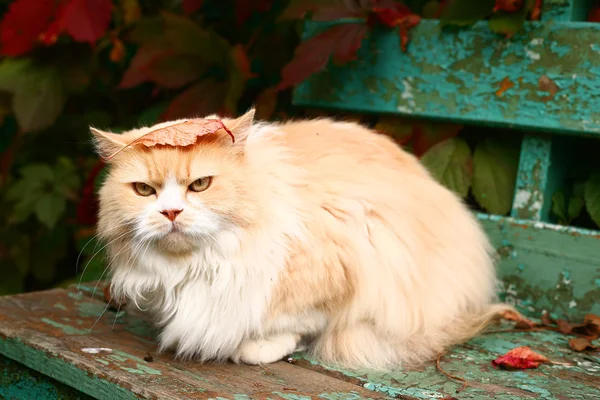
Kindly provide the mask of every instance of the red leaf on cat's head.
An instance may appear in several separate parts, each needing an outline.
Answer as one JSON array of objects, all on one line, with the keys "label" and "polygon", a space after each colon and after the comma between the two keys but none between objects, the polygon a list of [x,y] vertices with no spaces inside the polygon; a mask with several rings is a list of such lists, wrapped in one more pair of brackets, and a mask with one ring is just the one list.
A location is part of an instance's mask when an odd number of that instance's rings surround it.
[{"label": "red leaf on cat's head", "polygon": [[202,119],[198,118],[184,121],[180,123],[151,131],[136,139],[119,150],[107,158],[109,160],[126,148],[133,145],[140,144],[148,147],[152,147],[158,145],[163,145],[177,147],[184,147],[195,144],[199,137],[215,133],[221,129],[225,130],[230,136],[235,143],[235,138],[233,134],[224,124],[221,120],[211,119]]},{"label": "red leaf on cat's head", "polygon": [[514,349],[492,361],[492,364],[496,367],[507,369],[525,369],[536,368],[543,363],[550,363],[550,360],[541,354],[535,352],[525,345]]}]

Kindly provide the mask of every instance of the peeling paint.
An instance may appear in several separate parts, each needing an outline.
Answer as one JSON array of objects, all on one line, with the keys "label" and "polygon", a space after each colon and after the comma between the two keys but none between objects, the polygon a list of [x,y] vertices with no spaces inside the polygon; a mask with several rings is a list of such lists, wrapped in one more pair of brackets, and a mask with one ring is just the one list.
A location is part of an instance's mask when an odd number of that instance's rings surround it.
[{"label": "peeling paint", "polygon": [[[600,100],[589,89],[596,86],[596,77],[600,75],[600,44],[581,46],[600,35],[600,25],[573,22],[549,23],[527,22],[518,36],[509,41],[491,32],[486,21],[478,22],[468,29],[440,34],[441,28],[437,20],[424,20],[411,31],[411,41],[406,53],[398,52],[399,40],[397,33],[383,30],[374,32],[363,43],[356,61],[340,66],[331,65],[323,72],[313,75],[295,90],[294,103],[301,106],[336,108],[360,112],[392,112],[427,118],[446,118],[461,123],[476,123],[538,130],[546,132],[583,133],[600,133]],[[547,93],[539,93],[537,81],[541,70],[560,86],[570,100],[566,103],[563,96],[543,101]],[[322,22],[311,21],[306,25],[304,39],[311,37],[326,27],[350,21]],[[507,76],[512,82],[521,82],[501,97],[494,96],[497,83]],[[402,98],[408,77],[415,77],[410,86],[410,98]],[[389,81],[385,86],[371,83]]]},{"label": "peeling paint", "polygon": [[71,335],[84,335],[88,333],[88,330],[86,330],[78,329],[72,326],[60,323],[57,322],[47,318],[41,318],[41,321],[56,328],[60,329],[65,333]]},{"label": "peeling paint", "polygon": [[82,348],[81,351],[85,353],[93,354],[104,353],[111,353],[112,351],[112,349],[108,348]]}]

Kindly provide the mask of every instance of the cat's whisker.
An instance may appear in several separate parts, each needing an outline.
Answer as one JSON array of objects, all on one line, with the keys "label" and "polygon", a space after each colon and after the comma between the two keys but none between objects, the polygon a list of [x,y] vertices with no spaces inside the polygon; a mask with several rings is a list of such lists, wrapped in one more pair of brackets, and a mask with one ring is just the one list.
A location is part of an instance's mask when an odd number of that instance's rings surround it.
[{"label": "cat's whisker", "polygon": [[105,307],[98,318],[96,320],[93,325],[89,328],[88,333],[91,333],[94,327],[95,327],[102,317],[107,310],[110,305],[110,301],[109,303],[108,301]]},{"label": "cat's whisker", "polygon": [[89,259],[84,268],[80,277],[78,284],[77,290],[79,293],[82,281],[82,280],[88,267],[91,262],[100,252],[113,243],[128,234],[128,232],[125,232],[117,237],[106,244],[99,250],[93,254],[93,256]]},{"label": "cat's whisker", "polygon": [[[78,270],[80,258],[87,247],[93,240],[98,238],[99,237],[101,233],[99,232],[94,235],[88,240],[79,253],[77,258],[76,261],[76,275],[78,275]],[[106,234],[118,229],[122,228],[122,226],[118,225],[113,227],[106,230],[103,234]],[[97,241],[92,252],[95,252],[98,244],[98,242]]]},{"label": "cat's whisker", "polygon": [[100,276],[97,280],[96,284],[92,293],[92,298],[94,298],[96,290],[97,290],[98,286],[104,275],[110,268],[110,267],[121,253],[127,249],[129,242],[128,243],[123,245],[121,249],[116,255],[112,257]]},{"label": "cat's whisker", "polygon": [[115,325],[118,318],[121,306],[121,302],[119,302],[118,306],[116,314],[115,312],[115,317],[113,323],[111,327],[111,333],[114,329]]}]

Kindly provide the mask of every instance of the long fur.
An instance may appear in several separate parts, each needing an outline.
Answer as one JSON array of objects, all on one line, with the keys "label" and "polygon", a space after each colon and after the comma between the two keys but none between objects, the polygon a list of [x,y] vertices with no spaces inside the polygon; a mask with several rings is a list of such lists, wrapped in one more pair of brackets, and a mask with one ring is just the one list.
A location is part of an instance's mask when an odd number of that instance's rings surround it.
[{"label": "long fur", "polygon": [[[235,144],[219,133],[200,138],[196,145],[184,148],[131,146],[112,160],[110,173],[100,192],[99,234],[109,243],[113,294],[130,298],[137,306],[150,312],[161,329],[161,348],[173,348],[178,355],[203,361],[231,359],[252,364],[275,361],[308,341],[310,351],[323,360],[352,368],[363,367],[379,369],[418,364],[477,334],[497,314],[511,307],[495,302],[496,280],[489,242],[474,217],[457,196],[435,181],[417,159],[385,137],[357,124],[323,119],[274,124],[255,123],[251,112],[235,120],[223,120],[236,136]],[[93,130],[100,154],[108,154],[150,130],[144,128],[119,135]],[[192,180],[213,175],[213,182],[207,191],[196,193],[185,191]],[[156,188],[157,195],[142,197],[133,192],[132,182],[144,182]],[[173,224],[159,212],[166,207],[184,209],[175,221],[178,232],[172,232]]]}]

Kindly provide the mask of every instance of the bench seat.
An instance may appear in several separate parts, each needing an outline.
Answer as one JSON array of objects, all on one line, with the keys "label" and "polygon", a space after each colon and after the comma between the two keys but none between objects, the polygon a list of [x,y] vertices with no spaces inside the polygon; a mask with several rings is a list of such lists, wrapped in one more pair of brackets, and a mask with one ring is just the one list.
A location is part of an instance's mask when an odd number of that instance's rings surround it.
[{"label": "bench seat", "polygon": [[[576,353],[570,350],[565,336],[551,332],[514,332],[485,334],[451,350],[440,362],[445,372],[468,379],[469,385],[462,393],[456,394],[461,385],[440,373],[433,362],[412,371],[399,370],[384,374],[364,371],[350,372],[321,365],[300,353],[285,361],[262,367],[227,364],[221,365],[189,363],[174,360],[171,354],[156,355],[155,333],[147,319],[136,311],[105,311],[105,304],[101,296],[103,284],[99,285],[93,298],[95,283],[83,285],[79,291],[75,288],[50,290],[0,298],[0,363],[4,371],[0,376],[0,398],[94,399],[277,399],[300,400],[317,398],[330,400],[386,399],[391,398],[412,399],[457,398],[513,400],[534,398],[587,400],[597,398],[600,385],[600,358],[597,353]],[[538,369],[513,372],[495,369],[490,362],[498,356],[520,345],[527,345],[551,359],[568,365],[543,365]]]}]

